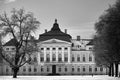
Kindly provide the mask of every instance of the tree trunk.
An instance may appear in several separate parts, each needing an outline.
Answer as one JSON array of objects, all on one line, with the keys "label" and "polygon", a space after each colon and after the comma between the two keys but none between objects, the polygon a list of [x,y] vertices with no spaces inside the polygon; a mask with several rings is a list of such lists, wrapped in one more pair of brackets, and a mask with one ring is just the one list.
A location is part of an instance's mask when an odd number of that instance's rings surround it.
[{"label": "tree trunk", "polygon": [[112,72],[112,76],[114,76],[114,63],[112,63],[111,68]]},{"label": "tree trunk", "polygon": [[14,67],[13,70],[13,78],[17,78],[17,74],[19,70],[19,68]]},{"label": "tree trunk", "polygon": [[111,66],[110,64],[109,71],[108,75],[111,76]]},{"label": "tree trunk", "polygon": [[118,63],[115,63],[115,77],[118,77]]}]

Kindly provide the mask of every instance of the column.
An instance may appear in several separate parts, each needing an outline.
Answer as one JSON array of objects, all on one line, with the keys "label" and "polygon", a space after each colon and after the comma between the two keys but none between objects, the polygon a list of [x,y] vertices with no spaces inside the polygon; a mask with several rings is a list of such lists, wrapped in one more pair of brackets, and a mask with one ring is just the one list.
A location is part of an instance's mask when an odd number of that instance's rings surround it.
[{"label": "column", "polygon": [[38,57],[37,58],[38,64],[40,64],[40,52],[37,52]]},{"label": "column", "polygon": [[52,47],[50,47],[50,62],[52,62]]},{"label": "column", "polygon": [[68,63],[70,63],[71,57],[71,47],[69,45],[68,50]]},{"label": "column", "polygon": [[44,47],[44,62],[46,62],[46,47]]},{"label": "column", "polygon": [[64,47],[62,47],[62,62],[64,62]]},{"label": "column", "polygon": [[58,47],[56,47],[56,62],[58,62]]}]

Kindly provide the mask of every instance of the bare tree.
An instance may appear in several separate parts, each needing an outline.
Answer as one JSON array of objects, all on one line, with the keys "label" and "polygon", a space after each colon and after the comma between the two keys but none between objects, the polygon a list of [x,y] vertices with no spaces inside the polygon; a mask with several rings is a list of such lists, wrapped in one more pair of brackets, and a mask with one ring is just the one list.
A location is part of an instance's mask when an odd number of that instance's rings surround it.
[{"label": "bare tree", "polygon": [[35,19],[37,18],[34,18],[33,13],[25,13],[25,10],[23,9],[18,10],[14,9],[11,11],[11,15],[9,16],[5,13],[1,15],[0,16],[0,26],[1,32],[0,34],[1,38],[1,42],[3,38],[9,35],[9,36],[13,38],[12,40],[14,41],[15,51],[13,55],[13,53],[11,54],[7,54],[2,43],[1,44],[1,48],[0,46],[1,53],[0,53],[3,59],[8,63],[9,63],[9,64],[13,71],[13,78],[17,78],[17,74],[19,70],[20,67],[27,63],[31,61],[31,54],[35,52],[36,50],[37,52],[37,46],[34,38],[30,36],[32,36],[32,35],[39,26],[40,22]]}]

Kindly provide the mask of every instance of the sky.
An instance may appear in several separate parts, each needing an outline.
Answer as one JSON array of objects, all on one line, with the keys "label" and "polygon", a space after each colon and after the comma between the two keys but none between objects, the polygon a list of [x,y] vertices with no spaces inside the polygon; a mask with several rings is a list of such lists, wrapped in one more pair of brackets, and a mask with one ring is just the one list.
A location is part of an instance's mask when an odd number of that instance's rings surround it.
[{"label": "sky", "polygon": [[35,34],[36,38],[38,38],[40,33],[41,34],[45,32],[43,31],[46,29],[49,31],[52,27],[55,19],[59,20],[58,21],[58,23],[62,31],[64,32],[64,29],[67,29],[67,33],[71,35],[75,40],[76,36],[80,35],[82,39],[91,39],[95,33],[94,26],[94,25],[98,20],[100,16],[101,15],[102,15],[105,10],[109,8],[109,4],[110,5],[114,4],[116,0],[0,0],[0,11],[3,12],[5,11],[9,13],[13,8],[20,9],[20,8],[24,8],[26,12],[33,12],[35,17],[39,20],[41,24],[40,23],[40,28],[37,30]]}]

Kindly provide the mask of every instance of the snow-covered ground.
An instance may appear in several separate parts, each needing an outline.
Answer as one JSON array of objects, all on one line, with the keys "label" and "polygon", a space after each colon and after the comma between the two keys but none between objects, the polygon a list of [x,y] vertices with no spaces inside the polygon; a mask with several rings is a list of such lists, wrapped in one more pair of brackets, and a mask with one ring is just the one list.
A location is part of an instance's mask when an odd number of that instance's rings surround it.
[{"label": "snow-covered ground", "polygon": [[111,77],[105,76],[107,75],[101,76],[102,75],[98,76],[99,75],[95,76],[91,77],[93,76],[18,76],[18,78],[17,79],[13,79],[12,76],[0,76],[0,80],[120,80],[120,78]]}]

